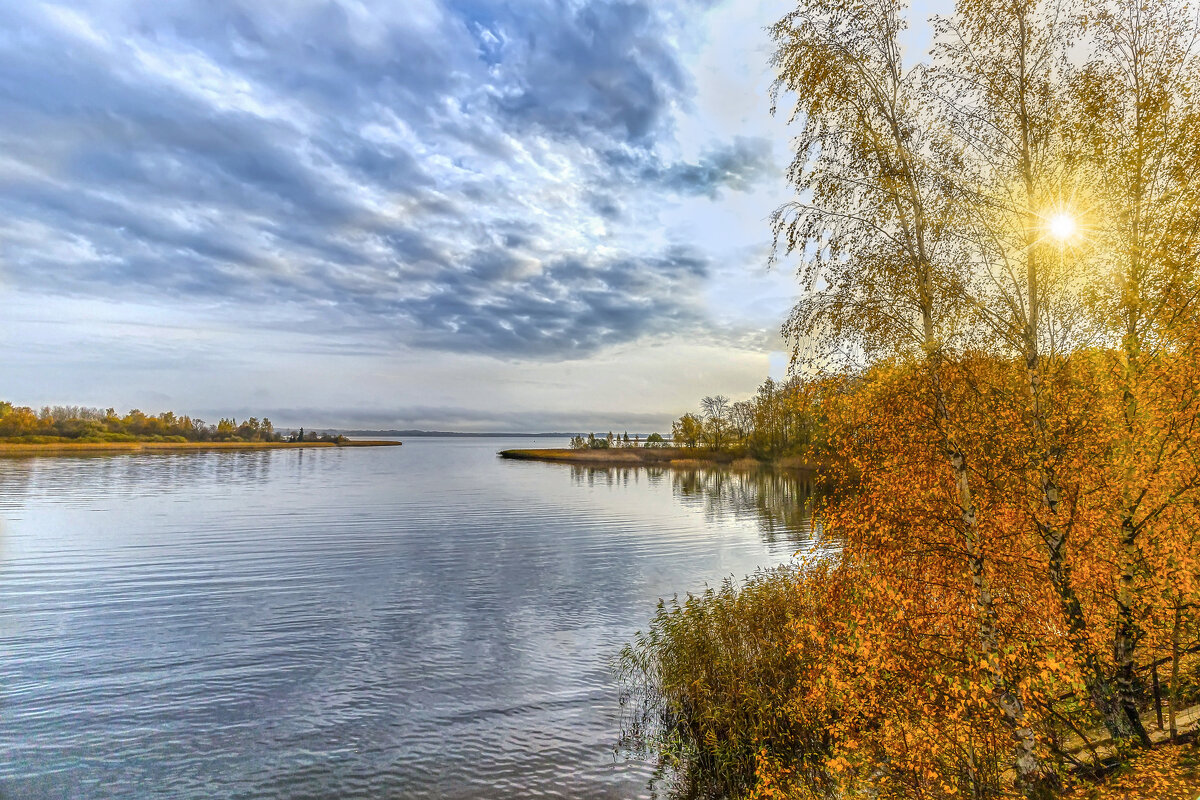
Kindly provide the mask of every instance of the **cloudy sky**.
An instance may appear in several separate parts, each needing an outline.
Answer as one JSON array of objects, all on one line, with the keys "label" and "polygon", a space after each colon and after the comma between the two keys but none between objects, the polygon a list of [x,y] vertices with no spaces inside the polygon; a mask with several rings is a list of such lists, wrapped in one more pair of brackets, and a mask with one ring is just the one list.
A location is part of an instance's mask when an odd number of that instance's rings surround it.
[{"label": "cloudy sky", "polygon": [[790,267],[767,271],[770,211],[787,198],[788,128],[768,114],[767,26],[789,7],[782,0],[208,0],[63,2],[0,0],[0,331],[0,398],[31,405],[65,403],[190,412],[202,416],[266,414],[281,425],[513,430],[662,429],[705,394],[746,395],[787,362],[778,330],[797,293]]}]

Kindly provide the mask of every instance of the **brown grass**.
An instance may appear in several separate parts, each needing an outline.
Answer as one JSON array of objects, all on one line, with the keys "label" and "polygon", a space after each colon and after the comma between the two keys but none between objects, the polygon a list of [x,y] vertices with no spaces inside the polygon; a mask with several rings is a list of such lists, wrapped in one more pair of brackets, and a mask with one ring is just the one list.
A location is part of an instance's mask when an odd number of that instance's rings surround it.
[{"label": "brown grass", "polygon": [[617,464],[624,465],[648,463],[648,459],[641,458],[640,453],[631,449],[591,450],[549,449],[524,449],[506,450],[499,453],[502,458],[520,460],[557,461],[598,465],[609,464]]},{"label": "brown grass", "polygon": [[818,465],[796,457],[784,458],[770,464],[726,451],[715,451],[704,448],[642,448],[632,447],[593,450],[555,449],[518,449],[501,451],[499,455],[505,459],[545,461],[584,464],[595,466],[622,466],[649,465],[670,466],[684,468],[718,464],[738,470],[749,470],[771,465],[787,469],[815,469]]}]

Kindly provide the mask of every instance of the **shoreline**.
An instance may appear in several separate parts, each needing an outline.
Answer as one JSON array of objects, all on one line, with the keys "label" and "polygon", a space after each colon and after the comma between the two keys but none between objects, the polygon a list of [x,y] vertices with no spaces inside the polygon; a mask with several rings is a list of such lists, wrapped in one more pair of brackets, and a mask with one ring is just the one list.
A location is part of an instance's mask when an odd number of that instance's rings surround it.
[{"label": "shoreline", "polygon": [[266,450],[271,449],[325,448],[356,447],[400,446],[403,442],[386,440],[351,440],[341,443],[316,441],[308,442],[166,442],[144,441],[118,442],[70,442],[24,443],[0,442],[0,456],[49,455],[67,455],[79,453],[110,453],[160,451]]},{"label": "shoreline", "polygon": [[770,461],[760,461],[752,457],[724,451],[715,451],[698,448],[644,448],[630,447],[593,450],[577,450],[565,448],[547,449],[512,449],[500,451],[498,455],[503,459],[557,463],[567,463],[598,467],[623,467],[646,466],[677,467],[718,466],[742,469],[777,468],[802,471],[817,471],[823,465],[793,456]]}]

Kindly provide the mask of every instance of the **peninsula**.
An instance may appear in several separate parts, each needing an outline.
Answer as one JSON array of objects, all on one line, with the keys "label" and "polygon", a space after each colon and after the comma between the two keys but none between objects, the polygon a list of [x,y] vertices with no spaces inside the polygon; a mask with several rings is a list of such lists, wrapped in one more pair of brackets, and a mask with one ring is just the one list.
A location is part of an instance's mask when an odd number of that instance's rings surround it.
[{"label": "peninsula", "polygon": [[551,448],[543,449],[512,449],[500,451],[498,455],[503,459],[570,463],[595,467],[676,466],[720,465],[735,468],[754,468],[765,466],[801,470],[815,470],[821,465],[803,456],[786,456],[766,461],[755,458],[739,451],[681,447],[631,448],[588,449]]}]

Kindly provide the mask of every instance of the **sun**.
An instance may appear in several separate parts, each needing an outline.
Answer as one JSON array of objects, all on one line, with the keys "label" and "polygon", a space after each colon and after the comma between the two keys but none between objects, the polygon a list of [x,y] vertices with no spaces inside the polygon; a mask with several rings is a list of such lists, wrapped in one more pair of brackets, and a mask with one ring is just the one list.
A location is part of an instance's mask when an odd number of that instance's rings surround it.
[{"label": "sun", "polygon": [[1065,241],[1073,237],[1077,231],[1077,224],[1075,219],[1071,214],[1064,212],[1058,212],[1051,216],[1047,222],[1047,227],[1051,236],[1061,241]]}]

